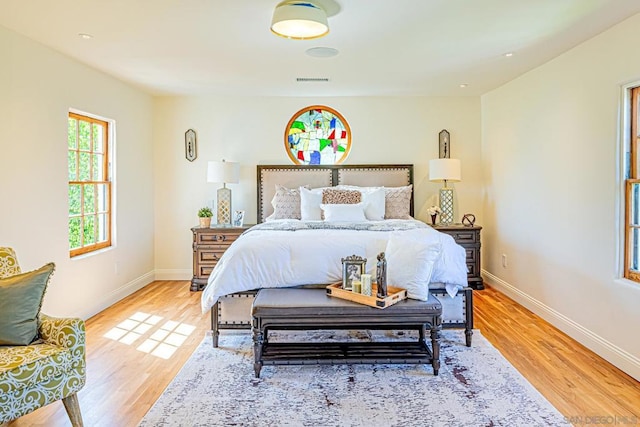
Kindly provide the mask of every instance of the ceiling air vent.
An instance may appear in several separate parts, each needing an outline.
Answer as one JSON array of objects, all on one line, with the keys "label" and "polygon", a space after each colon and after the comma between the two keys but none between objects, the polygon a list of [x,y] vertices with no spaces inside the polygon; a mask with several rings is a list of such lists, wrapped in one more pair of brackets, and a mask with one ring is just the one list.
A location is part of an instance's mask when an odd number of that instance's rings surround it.
[{"label": "ceiling air vent", "polygon": [[325,78],[305,77],[300,77],[296,78],[297,83],[298,82],[329,82],[329,78]]}]

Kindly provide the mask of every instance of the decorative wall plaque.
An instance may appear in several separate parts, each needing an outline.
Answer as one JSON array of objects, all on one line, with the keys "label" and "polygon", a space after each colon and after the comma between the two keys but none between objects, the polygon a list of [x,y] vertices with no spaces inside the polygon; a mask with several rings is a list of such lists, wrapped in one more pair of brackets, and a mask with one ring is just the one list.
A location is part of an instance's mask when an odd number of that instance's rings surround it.
[{"label": "decorative wall plaque", "polygon": [[448,131],[443,129],[439,134],[439,158],[450,158],[450,135]]},{"label": "decorative wall plaque", "polygon": [[188,161],[194,161],[197,157],[197,147],[196,134],[193,129],[190,129],[185,132],[185,156]]}]

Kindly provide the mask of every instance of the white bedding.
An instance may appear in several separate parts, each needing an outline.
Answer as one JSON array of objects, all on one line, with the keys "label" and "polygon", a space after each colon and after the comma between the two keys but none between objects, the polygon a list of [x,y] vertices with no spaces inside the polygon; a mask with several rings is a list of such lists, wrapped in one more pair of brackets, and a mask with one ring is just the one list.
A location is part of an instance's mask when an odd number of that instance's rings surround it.
[{"label": "white bedding", "polygon": [[360,223],[328,223],[320,221],[279,220],[256,225],[244,233],[228,248],[211,273],[201,298],[202,311],[206,312],[224,295],[252,289],[334,283],[342,280],[342,266],[341,259],[350,255],[358,255],[367,259],[366,270],[375,277],[376,255],[384,251],[387,259],[387,275],[389,284],[407,289],[409,298],[425,299],[428,291],[428,283],[443,282],[452,297],[458,289],[467,285],[467,271],[464,248],[456,244],[451,236],[438,232],[422,222],[413,220],[401,220],[368,221]]}]

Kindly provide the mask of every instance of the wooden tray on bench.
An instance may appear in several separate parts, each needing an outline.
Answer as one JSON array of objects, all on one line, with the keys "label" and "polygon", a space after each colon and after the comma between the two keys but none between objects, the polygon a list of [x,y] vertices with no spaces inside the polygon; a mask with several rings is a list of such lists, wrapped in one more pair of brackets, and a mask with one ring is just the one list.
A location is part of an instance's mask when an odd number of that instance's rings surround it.
[{"label": "wooden tray on bench", "polygon": [[398,302],[407,298],[407,291],[404,289],[387,285],[388,296],[384,298],[379,298],[376,296],[377,292],[377,284],[372,282],[372,296],[369,296],[342,289],[342,283],[336,283],[327,286],[326,291],[329,296],[337,297],[343,299],[381,309],[388,307]]}]

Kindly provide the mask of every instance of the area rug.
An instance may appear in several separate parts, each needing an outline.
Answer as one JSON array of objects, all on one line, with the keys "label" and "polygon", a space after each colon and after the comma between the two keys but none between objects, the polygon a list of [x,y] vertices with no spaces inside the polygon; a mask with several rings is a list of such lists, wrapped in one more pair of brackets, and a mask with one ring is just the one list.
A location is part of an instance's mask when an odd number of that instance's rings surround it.
[{"label": "area rug", "polygon": [[[260,378],[254,379],[252,341],[249,333],[222,334],[219,348],[213,348],[210,336],[204,340],[144,418],[139,426],[354,426],[474,426],[571,426],[565,419],[478,331],[474,331],[472,348],[464,346],[464,333],[446,329],[443,333],[440,373],[434,377],[431,365],[295,365],[263,367]],[[355,340],[396,340],[402,332],[391,331],[367,332],[308,331],[304,339],[345,339],[334,335],[344,333]],[[283,333],[276,338],[287,341],[287,334]]]}]

